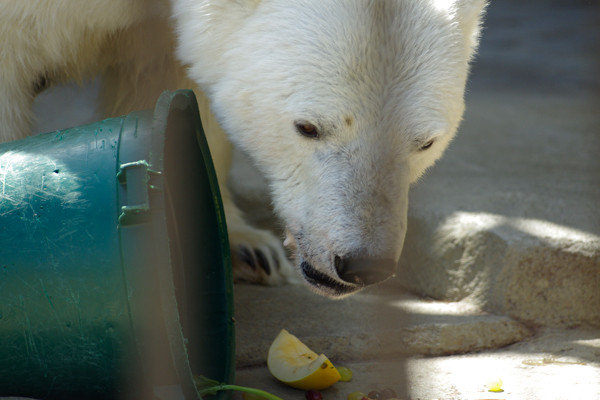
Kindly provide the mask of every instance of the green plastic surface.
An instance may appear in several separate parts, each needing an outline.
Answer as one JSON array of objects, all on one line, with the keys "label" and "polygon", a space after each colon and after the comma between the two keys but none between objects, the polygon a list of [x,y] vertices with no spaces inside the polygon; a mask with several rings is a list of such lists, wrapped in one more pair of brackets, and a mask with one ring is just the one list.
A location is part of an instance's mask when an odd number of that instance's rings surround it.
[{"label": "green plastic surface", "polygon": [[[0,396],[23,396],[48,399],[138,398],[151,399],[199,399],[193,383],[193,374],[201,374],[226,383],[234,382],[234,353],[233,296],[230,253],[225,222],[217,181],[202,127],[195,97],[191,91],[164,92],[153,111],[144,111],[62,131],[48,133],[10,143],[0,144]],[[231,395],[224,391],[214,398],[227,399]]]}]

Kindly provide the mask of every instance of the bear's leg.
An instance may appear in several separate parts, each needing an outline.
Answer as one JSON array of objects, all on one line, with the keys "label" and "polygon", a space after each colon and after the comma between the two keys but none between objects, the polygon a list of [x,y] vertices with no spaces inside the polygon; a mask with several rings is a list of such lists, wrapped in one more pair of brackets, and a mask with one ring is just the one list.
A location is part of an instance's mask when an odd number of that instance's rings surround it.
[{"label": "bear's leg", "polygon": [[242,212],[235,204],[227,183],[232,160],[232,145],[219,125],[209,107],[208,101],[202,93],[196,90],[203,126],[207,137],[218,179],[226,217],[232,256],[234,280],[258,283],[268,285],[275,285],[298,282],[292,265],[288,259],[282,246],[282,241],[269,231],[256,228],[248,224],[245,220]]}]

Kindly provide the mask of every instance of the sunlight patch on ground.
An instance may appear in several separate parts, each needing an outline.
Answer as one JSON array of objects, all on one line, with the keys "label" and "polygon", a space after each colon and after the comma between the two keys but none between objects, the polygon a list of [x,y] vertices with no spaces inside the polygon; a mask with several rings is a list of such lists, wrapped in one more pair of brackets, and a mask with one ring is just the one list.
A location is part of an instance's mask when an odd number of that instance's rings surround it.
[{"label": "sunlight patch on ground", "polygon": [[[600,236],[588,232],[547,221],[536,219],[513,217],[509,217],[501,215],[481,212],[461,212],[454,212],[441,226],[440,231],[446,233],[453,233],[458,236],[463,236],[471,232],[485,231],[489,231],[493,230],[506,239],[514,238],[515,231],[540,239],[559,239],[583,242],[596,241],[600,241]],[[507,233],[511,237],[505,237]]]}]

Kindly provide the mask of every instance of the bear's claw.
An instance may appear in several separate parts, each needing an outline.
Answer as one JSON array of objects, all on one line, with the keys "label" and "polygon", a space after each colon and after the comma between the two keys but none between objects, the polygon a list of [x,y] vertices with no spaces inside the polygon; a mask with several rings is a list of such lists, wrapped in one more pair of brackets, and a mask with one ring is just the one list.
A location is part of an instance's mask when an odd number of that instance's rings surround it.
[{"label": "bear's claw", "polygon": [[281,242],[271,232],[254,228],[250,226],[246,226],[241,229],[230,229],[230,238],[232,254],[233,275],[234,281],[241,281],[261,284],[271,286],[298,282],[294,268],[284,252]]}]

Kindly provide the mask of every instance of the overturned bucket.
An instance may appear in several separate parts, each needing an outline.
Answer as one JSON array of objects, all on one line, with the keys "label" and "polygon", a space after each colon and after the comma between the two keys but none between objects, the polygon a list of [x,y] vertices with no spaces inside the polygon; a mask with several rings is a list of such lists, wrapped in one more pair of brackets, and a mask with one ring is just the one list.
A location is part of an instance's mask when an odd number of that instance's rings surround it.
[{"label": "overturned bucket", "polygon": [[[0,145],[0,396],[23,396],[48,399],[136,398],[153,399],[200,399],[192,381],[195,374],[230,383],[234,382],[234,334],[231,265],[225,221],[216,177],[200,121],[196,99],[191,91],[164,92],[153,111],[144,111],[62,131],[54,132]],[[224,391],[217,398],[228,397]]]}]

